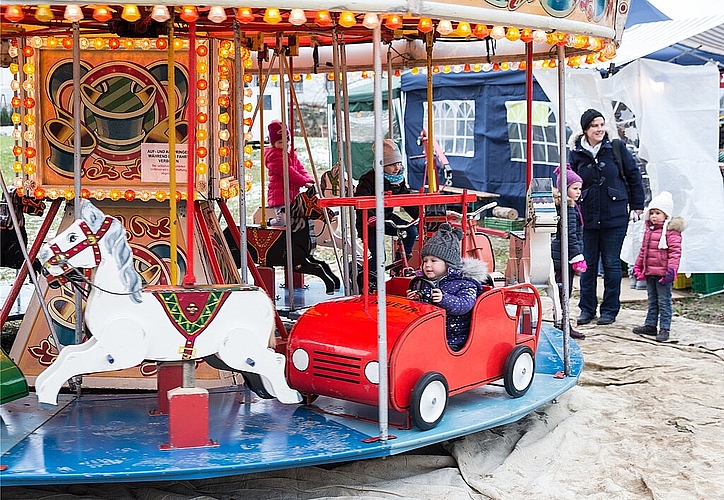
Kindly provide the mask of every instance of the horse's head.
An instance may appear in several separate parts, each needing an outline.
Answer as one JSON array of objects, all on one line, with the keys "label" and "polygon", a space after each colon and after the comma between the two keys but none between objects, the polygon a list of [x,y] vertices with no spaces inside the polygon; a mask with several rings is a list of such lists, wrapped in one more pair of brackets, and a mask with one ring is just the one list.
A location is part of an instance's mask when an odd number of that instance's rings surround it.
[{"label": "horse's head", "polygon": [[43,271],[45,275],[59,276],[74,272],[78,269],[89,269],[95,267],[100,263],[101,255],[99,241],[108,230],[115,219],[107,216],[87,200],[82,200],[81,205],[80,216],[68,227],[49,242],[44,243],[39,252],[38,257],[43,267]]},{"label": "horse's head", "polygon": [[300,216],[307,219],[319,220],[323,220],[325,215],[325,209],[331,220],[337,215],[329,209],[326,209],[319,204],[319,198],[316,192],[316,188],[313,186],[300,193],[295,201],[299,204]]}]

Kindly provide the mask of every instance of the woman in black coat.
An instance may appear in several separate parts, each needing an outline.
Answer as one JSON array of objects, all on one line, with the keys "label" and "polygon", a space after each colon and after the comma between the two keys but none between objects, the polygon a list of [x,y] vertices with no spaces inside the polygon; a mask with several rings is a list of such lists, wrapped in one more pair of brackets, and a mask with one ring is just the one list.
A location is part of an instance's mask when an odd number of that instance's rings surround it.
[{"label": "woman in black coat", "polygon": [[[620,254],[629,219],[639,217],[644,207],[644,190],[641,174],[632,155],[618,139],[611,141],[608,136],[603,115],[595,109],[588,109],[581,117],[582,134],[573,136],[569,157],[571,167],[583,180],[581,206],[584,223],[584,257],[589,267],[581,276],[578,326],[589,323],[596,317],[598,307],[597,290],[597,263],[602,260],[604,273],[604,292],[597,324],[606,325],[614,322],[620,309],[620,290],[622,275]],[[620,166],[616,161],[616,156],[620,156]],[[614,154],[615,147],[620,153]]]}]

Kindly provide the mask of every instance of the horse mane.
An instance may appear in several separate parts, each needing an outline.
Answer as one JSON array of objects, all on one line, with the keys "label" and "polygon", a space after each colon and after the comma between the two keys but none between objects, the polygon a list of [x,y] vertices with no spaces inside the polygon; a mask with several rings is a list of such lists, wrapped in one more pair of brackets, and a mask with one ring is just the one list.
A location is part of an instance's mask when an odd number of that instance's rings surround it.
[{"label": "horse mane", "polygon": [[[133,254],[126,238],[126,231],[122,224],[114,217],[110,227],[100,242],[105,245],[107,251],[116,257],[119,267],[121,281],[128,289],[132,300],[137,303],[142,302],[141,297],[141,291],[142,285],[140,276],[133,266]],[[85,202],[81,211],[81,216],[93,231],[97,232],[101,224],[105,218],[105,214],[101,210],[94,206],[89,202]]]}]

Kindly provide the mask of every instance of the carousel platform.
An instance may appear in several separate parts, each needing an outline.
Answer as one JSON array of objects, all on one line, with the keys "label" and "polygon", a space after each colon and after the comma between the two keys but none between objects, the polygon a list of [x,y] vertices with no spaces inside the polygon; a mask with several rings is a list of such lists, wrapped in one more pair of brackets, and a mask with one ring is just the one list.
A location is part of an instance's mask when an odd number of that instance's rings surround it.
[{"label": "carousel platform", "polygon": [[377,408],[324,397],[317,399],[312,406],[281,404],[275,400],[261,399],[242,386],[212,390],[209,399],[209,435],[213,445],[198,448],[169,449],[169,416],[153,416],[157,404],[156,393],[60,395],[58,407],[40,408],[34,393],[0,407],[1,433],[0,483],[4,486],[204,479],[280,469],[367,459],[395,455],[516,421],[575,386],[583,366],[582,352],[575,342],[570,343],[571,377],[556,375],[563,370],[562,332],[544,323],[536,356],[536,373],[530,390],[521,398],[514,399],[507,395],[501,383],[489,385],[451,397],[445,414],[439,426],[427,431],[395,428],[402,416],[390,414],[389,440],[378,440]]}]

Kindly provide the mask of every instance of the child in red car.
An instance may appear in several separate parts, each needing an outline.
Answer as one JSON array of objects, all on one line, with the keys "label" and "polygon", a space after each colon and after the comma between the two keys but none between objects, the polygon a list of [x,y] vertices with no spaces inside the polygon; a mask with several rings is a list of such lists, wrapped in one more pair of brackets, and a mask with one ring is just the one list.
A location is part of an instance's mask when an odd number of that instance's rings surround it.
[{"label": "child in red car", "polygon": [[415,275],[425,279],[416,281],[421,284],[419,289],[409,289],[406,296],[412,300],[424,300],[446,309],[446,332],[448,344],[453,351],[459,351],[465,344],[469,335],[472,310],[478,296],[483,290],[482,282],[488,278],[487,266],[483,261],[471,258],[460,259],[460,242],[464,233],[458,228],[453,228],[447,223],[442,223],[435,234],[426,242],[421,251],[422,267]]},{"label": "child in red car", "polygon": [[[646,225],[642,245],[633,269],[635,277],[639,280],[646,280],[648,301],[647,315],[643,326],[633,328],[633,332],[642,335],[653,335],[658,342],[665,342],[669,340],[673,306],[672,295],[672,285],[676,277],[681,257],[681,233],[685,227],[685,221],[680,217],[672,217],[674,205],[671,193],[664,191],[651,200],[645,215]],[[657,321],[659,328],[657,333]]]}]

